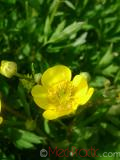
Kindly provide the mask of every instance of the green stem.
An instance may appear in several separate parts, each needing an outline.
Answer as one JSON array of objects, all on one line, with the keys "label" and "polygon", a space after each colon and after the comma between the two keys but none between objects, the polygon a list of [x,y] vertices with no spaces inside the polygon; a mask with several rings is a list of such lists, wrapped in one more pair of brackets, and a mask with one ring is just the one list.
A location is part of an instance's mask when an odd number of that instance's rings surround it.
[{"label": "green stem", "polygon": [[26,99],[26,95],[25,94],[24,89],[21,83],[20,83],[18,87],[18,90],[20,98],[22,101],[24,106],[25,112],[28,117],[31,117],[30,107]]},{"label": "green stem", "polygon": [[3,108],[7,111],[19,118],[23,119],[24,121],[26,118],[27,117],[18,112],[14,110],[13,111],[13,107],[12,109],[9,107],[4,103],[3,105],[4,107]]},{"label": "green stem", "polygon": [[24,120],[23,122],[13,121],[7,120],[3,120],[3,125],[17,127],[15,126],[19,127],[17,126],[22,127],[25,125]]},{"label": "green stem", "polygon": [[26,80],[34,82],[34,80],[32,78],[28,77],[25,75],[23,75],[19,73],[18,72],[15,76],[21,79],[26,79]]},{"label": "green stem", "polygon": [[56,121],[64,128],[67,129],[68,128],[61,120],[57,119]]},{"label": "green stem", "polygon": [[26,19],[30,18],[29,17],[29,13],[28,15],[29,11],[28,8],[29,10],[29,5],[28,1],[25,1],[25,5],[26,15]]}]

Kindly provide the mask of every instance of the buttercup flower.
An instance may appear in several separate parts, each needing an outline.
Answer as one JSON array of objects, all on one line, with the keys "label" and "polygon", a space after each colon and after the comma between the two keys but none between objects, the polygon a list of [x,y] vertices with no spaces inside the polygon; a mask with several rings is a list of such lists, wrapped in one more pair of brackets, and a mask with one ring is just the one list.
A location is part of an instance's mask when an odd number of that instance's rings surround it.
[{"label": "buttercup flower", "polygon": [[[0,125],[3,121],[3,119],[0,115]],[[1,98],[0,100],[0,114],[1,112]]]},{"label": "buttercup flower", "polygon": [[10,78],[16,74],[17,72],[17,64],[15,62],[3,60],[1,62],[0,70],[0,74],[4,75],[5,77]]},{"label": "buttercup flower", "polygon": [[50,68],[46,70],[43,74],[41,78],[41,85],[36,85],[33,87],[31,92],[34,100],[37,105],[41,108],[45,110],[43,114],[43,117],[46,119],[51,120],[56,119],[63,116],[68,115],[75,112],[77,109],[79,105],[84,105],[89,100],[92,95],[94,91],[94,89],[92,88],[88,88],[87,80],[86,80],[85,76],[80,75],[76,75],[71,82],[71,70],[67,67],[63,65],[57,65],[55,66]]}]

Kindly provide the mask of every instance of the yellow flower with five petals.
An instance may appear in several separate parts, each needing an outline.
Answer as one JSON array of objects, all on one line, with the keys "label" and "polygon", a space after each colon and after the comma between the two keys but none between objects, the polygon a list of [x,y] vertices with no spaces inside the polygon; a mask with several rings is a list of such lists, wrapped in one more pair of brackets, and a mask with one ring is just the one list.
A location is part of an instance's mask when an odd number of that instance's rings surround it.
[{"label": "yellow flower with five petals", "polygon": [[43,74],[41,78],[41,85],[36,85],[33,87],[31,92],[34,100],[37,105],[41,108],[45,110],[43,114],[43,117],[46,119],[51,120],[56,119],[60,117],[74,113],[77,109],[79,105],[84,105],[89,100],[92,95],[94,91],[94,89],[93,88],[89,88],[85,76],[81,75],[76,75],[71,81],[72,73],[71,75],[71,70],[67,67],[63,65],[56,65],[46,70]]}]

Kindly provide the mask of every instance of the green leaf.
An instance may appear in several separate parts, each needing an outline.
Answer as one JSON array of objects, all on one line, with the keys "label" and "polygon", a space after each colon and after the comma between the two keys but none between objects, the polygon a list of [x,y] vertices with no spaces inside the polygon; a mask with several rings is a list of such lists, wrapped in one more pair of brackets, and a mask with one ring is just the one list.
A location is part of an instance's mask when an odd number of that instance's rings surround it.
[{"label": "green leaf", "polygon": [[53,0],[53,1],[49,9],[49,13],[51,13],[55,11],[58,6],[60,2],[59,0]]},{"label": "green leaf", "polygon": [[51,30],[51,26],[49,17],[48,15],[45,22],[44,31],[44,40],[46,44],[47,38],[48,40],[48,35],[49,35]]},{"label": "green leaf", "polygon": [[118,130],[118,128],[111,124],[107,124],[106,128],[105,129],[111,134],[116,137],[120,137],[120,130]]},{"label": "green leaf", "polygon": [[104,87],[105,83],[108,79],[102,76],[97,76],[94,80],[94,82],[91,82],[91,85],[94,87]]},{"label": "green leaf", "polygon": [[113,76],[113,74],[117,72],[119,68],[117,65],[112,64],[110,65],[102,71],[103,74],[109,76]]},{"label": "green leaf", "polygon": [[11,129],[13,130],[9,130],[9,132],[8,132],[10,136],[13,141],[13,142],[17,147],[22,149],[23,148],[33,148],[35,144],[39,144],[44,142],[44,138],[39,136],[34,133],[27,131],[19,129]]},{"label": "green leaf", "polygon": [[27,56],[29,55],[31,49],[29,44],[28,43],[24,45],[23,50],[23,54]]},{"label": "green leaf", "polygon": [[58,37],[57,36],[61,33],[65,26],[66,21],[65,20],[60,23],[58,25],[56,29],[53,33],[51,37],[50,38],[50,42],[52,38],[53,39]]},{"label": "green leaf", "polygon": [[42,138],[31,132],[22,130],[19,130],[19,132],[21,135],[20,139],[24,140],[30,143],[34,143],[37,144],[42,143],[41,139],[42,141]]},{"label": "green leaf", "polygon": [[15,4],[16,2],[16,0],[5,0],[5,3]]},{"label": "green leaf", "polygon": [[104,17],[110,14],[112,14],[117,10],[119,6],[117,2],[115,5],[108,6],[110,7],[106,9],[108,10],[104,10],[102,13],[103,18]]},{"label": "green leaf", "polygon": [[52,43],[59,42],[66,39],[70,38],[72,35],[76,33],[82,28],[83,22],[74,22],[68,26],[66,28],[65,27],[63,31],[60,31],[62,32],[58,34],[57,33],[55,37],[50,38],[49,43]]},{"label": "green leaf", "polygon": [[15,146],[21,149],[25,149],[34,148],[34,146],[31,142],[30,144],[29,142],[22,139],[17,140],[14,144],[17,145]]},{"label": "green leaf", "polygon": [[106,66],[111,63],[114,57],[114,54],[113,56],[112,51],[113,45],[110,45],[107,51],[100,61],[98,65],[98,67],[102,67],[102,68]]},{"label": "green leaf", "polygon": [[80,36],[80,37],[75,40],[76,41],[72,43],[72,46],[75,47],[79,45],[81,45],[85,43],[86,42],[87,32],[86,32],[84,33]]},{"label": "green leaf", "polygon": [[75,10],[75,7],[70,1],[66,0],[63,2],[70,8],[74,10]]}]

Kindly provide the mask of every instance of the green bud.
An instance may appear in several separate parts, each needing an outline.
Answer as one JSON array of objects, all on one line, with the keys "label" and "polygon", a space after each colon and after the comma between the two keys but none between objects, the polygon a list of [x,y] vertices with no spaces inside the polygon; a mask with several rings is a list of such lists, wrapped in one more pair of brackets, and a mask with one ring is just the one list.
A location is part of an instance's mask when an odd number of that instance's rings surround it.
[{"label": "green bud", "polygon": [[91,78],[89,73],[87,72],[82,72],[79,74],[86,78],[86,79],[88,82]]},{"label": "green bud", "polygon": [[42,74],[41,73],[37,73],[34,75],[34,79],[36,83],[40,83],[41,78]]},{"label": "green bud", "polygon": [[26,129],[30,131],[32,131],[36,128],[36,124],[35,120],[29,119],[25,122]]}]

